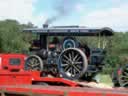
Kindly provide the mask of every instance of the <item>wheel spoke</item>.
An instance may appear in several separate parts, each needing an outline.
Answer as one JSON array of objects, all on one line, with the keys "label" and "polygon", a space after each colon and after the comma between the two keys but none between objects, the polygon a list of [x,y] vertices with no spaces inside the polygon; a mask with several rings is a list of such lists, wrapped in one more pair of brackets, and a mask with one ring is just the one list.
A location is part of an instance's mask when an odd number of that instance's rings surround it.
[{"label": "wheel spoke", "polygon": [[80,57],[79,57],[75,60],[78,61],[82,58]]},{"label": "wheel spoke", "polygon": [[76,76],[76,72],[74,68],[72,66],[72,75],[70,76],[75,77]]},{"label": "wheel spoke", "polygon": [[84,62],[74,62],[74,64],[82,64]]},{"label": "wheel spoke", "polygon": [[76,75],[76,72],[74,68],[73,70],[73,74]]},{"label": "wheel spoke", "polygon": [[128,68],[126,68],[124,69],[128,71]]},{"label": "wheel spoke", "polygon": [[127,78],[128,80],[128,76],[120,76],[120,78]]},{"label": "wheel spoke", "polygon": [[74,65],[73,64],[73,68],[77,69],[75,70],[78,71],[80,74],[81,71]]},{"label": "wheel spoke", "polygon": [[64,58],[68,60],[69,58],[69,56],[68,58],[65,54],[64,57]]},{"label": "wheel spoke", "polygon": [[31,62],[32,62],[33,65],[35,61],[35,58],[32,58]]},{"label": "wheel spoke", "polygon": [[29,60],[27,64],[28,66],[35,67],[39,65],[40,65],[40,64],[37,59],[33,58]]},{"label": "wheel spoke", "polygon": [[80,70],[82,70],[83,67],[78,64],[75,66]]},{"label": "wheel spoke", "polygon": [[127,72],[123,72],[124,74],[128,76],[128,73]]},{"label": "wheel spoke", "polygon": [[29,66],[31,66],[31,63],[28,61],[26,64]]},{"label": "wheel spoke", "polygon": [[69,74],[72,68],[70,66],[69,69],[66,71],[69,72]]},{"label": "wheel spoke", "polygon": [[74,57],[74,52],[72,51],[71,55],[72,53],[72,61]]},{"label": "wheel spoke", "polygon": [[63,64],[60,66],[65,67],[69,65],[70,64]]},{"label": "wheel spoke", "polygon": [[122,83],[120,84],[124,84],[126,82],[128,82],[128,81],[124,80],[121,80]]},{"label": "wheel spoke", "polygon": [[73,67],[71,67],[71,77],[73,77]]},{"label": "wheel spoke", "polygon": [[36,64],[38,62],[37,59],[33,59],[33,64]]},{"label": "wheel spoke", "polygon": [[69,58],[72,62],[72,57],[70,53],[69,54]]},{"label": "wheel spoke", "polygon": [[30,62],[28,63],[32,65],[33,64],[33,60],[31,59],[27,61]]},{"label": "wheel spoke", "polygon": [[74,57],[73,61],[75,61],[78,56],[78,54]]},{"label": "wheel spoke", "polygon": [[70,66],[69,65],[65,67],[64,69],[65,73],[69,68]]},{"label": "wheel spoke", "polygon": [[66,61],[70,62],[71,61],[70,58],[65,55],[64,56],[66,60]]},{"label": "wheel spoke", "polygon": [[37,64],[32,65],[32,67],[35,67],[40,65],[40,63],[35,63]]},{"label": "wheel spoke", "polygon": [[69,61],[68,61],[64,59],[62,61],[68,64],[69,64]]},{"label": "wheel spoke", "polygon": [[125,83],[121,85],[124,87],[127,85],[128,85],[128,82]]}]

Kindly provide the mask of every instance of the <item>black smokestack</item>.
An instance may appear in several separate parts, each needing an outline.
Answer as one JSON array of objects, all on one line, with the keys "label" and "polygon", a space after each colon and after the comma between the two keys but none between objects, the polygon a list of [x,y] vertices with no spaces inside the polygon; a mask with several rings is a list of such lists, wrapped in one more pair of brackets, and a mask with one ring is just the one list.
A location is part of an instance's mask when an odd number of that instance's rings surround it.
[{"label": "black smokestack", "polygon": [[43,24],[43,28],[48,28],[48,24],[44,23],[46,24]]},{"label": "black smokestack", "polygon": [[71,14],[71,12],[73,8],[76,3],[76,0],[55,0],[55,3],[54,8],[56,12],[56,15],[51,17],[52,18],[48,18],[45,23],[45,24],[49,25],[47,24],[50,24],[64,16],[67,16],[70,12]]}]

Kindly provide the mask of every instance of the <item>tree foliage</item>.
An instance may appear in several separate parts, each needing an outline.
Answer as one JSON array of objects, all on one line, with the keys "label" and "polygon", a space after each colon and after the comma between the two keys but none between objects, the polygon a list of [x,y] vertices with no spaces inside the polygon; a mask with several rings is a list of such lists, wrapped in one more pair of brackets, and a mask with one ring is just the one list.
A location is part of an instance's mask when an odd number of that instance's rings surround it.
[{"label": "tree foliage", "polygon": [[27,49],[28,45],[28,41],[26,41],[24,40],[25,34],[24,34],[21,32],[23,28],[30,27],[29,25],[25,25],[25,24],[23,25],[18,22],[14,20],[3,20],[5,21],[0,21],[0,52],[5,53],[17,53],[22,52],[22,51]]}]

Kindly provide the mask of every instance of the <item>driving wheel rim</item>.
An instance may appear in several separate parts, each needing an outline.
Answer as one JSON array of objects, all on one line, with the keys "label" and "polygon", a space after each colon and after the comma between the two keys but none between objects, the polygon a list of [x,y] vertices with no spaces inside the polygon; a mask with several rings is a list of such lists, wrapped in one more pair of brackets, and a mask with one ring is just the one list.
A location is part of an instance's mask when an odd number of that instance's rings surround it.
[{"label": "driving wheel rim", "polygon": [[119,82],[121,87],[128,87],[128,65],[127,65],[123,67],[121,71],[121,74],[119,76]]},{"label": "driving wheel rim", "polygon": [[74,48],[69,48],[65,50],[61,53],[61,54],[59,58],[59,70],[63,77],[65,77],[71,79],[78,79],[83,76],[83,75],[87,69],[87,65],[88,65],[87,59],[84,53],[80,49]]},{"label": "driving wheel rim", "polygon": [[25,68],[26,70],[37,71],[42,71],[43,69],[43,61],[42,60],[39,56],[35,55],[31,55],[33,56],[29,56],[26,61],[25,64]]}]

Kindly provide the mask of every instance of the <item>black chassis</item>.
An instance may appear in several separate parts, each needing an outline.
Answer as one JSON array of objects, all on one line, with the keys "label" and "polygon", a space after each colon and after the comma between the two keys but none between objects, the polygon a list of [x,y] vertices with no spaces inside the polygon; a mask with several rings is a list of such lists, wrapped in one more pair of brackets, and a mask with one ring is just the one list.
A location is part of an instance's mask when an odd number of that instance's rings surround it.
[{"label": "black chassis", "polygon": [[[98,72],[102,70],[103,64],[104,66],[103,61],[105,57],[105,50],[100,48],[89,48],[88,45],[81,45],[81,42],[76,40],[74,37],[77,36],[111,36],[114,34],[113,33],[112,29],[108,28],[96,29],[89,29],[85,27],[73,26],[57,26],[53,27],[49,27],[38,29],[40,28],[34,28],[24,29],[24,32],[30,32],[35,33],[39,35],[39,39],[37,40],[33,40],[32,46],[30,49],[30,51],[34,51],[34,54],[29,56],[27,60],[26,59],[25,69],[28,70],[34,70],[43,71],[43,73],[49,73],[55,76],[57,76],[70,79],[82,79],[90,81]],[[54,37],[52,42],[49,42],[49,36],[53,36]],[[58,40],[58,36],[60,36],[65,37],[61,40]]]}]

